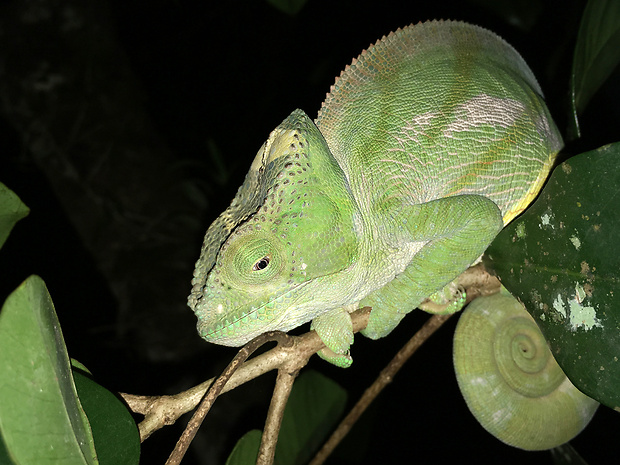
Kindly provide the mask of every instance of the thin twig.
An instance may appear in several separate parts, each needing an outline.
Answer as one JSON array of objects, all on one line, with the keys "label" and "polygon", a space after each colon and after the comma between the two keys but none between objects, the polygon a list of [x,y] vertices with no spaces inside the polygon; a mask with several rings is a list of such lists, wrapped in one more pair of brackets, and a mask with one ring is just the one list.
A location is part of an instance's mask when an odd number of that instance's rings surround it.
[{"label": "thin twig", "polygon": [[395,375],[403,365],[417,350],[451,315],[434,315],[425,322],[425,323],[403,347],[399,351],[386,367],[382,371],[378,377],[368,389],[364,393],[348,414],[342,421],[310,463],[310,465],[321,465],[333,451],[346,435],[361,415],[378,395],[392,380]]},{"label": "thin twig", "polygon": [[300,370],[293,371],[292,373],[284,369],[279,369],[277,378],[261,441],[256,465],[271,465],[274,460],[276,447],[284,411],[295,380]]},{"label": "thin twig", "polygon": [[277,331],[272,331],[261,335],[252,340],[241,349],[225,369],[218,379],[213,383],[198,407],[178,441],[173,451],[166,462],[166,465],[178,465],[181,461],[198,430],[201,424],[217,397],[225,385],[234,373],[253,352],[264,344],[271,341],[276,341],[280,344],[284,345],[288,345],[292,344],[290,337],[284,333]]}]

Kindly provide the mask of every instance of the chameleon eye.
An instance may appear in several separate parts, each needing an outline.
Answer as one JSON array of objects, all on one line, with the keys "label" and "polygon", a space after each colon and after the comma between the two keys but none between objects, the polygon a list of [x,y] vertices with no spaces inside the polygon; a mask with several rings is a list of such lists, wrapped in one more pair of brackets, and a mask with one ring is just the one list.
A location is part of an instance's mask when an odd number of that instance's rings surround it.
[{"label": "chameleon eye", "polygon": [[222,258],[222,279],[234,287],[248,289],[253,289],[252,286],[258,286],[256,289],[269,283],[279,282],[283,277],[288,264],[287,256],[283,254],[282,247],[269,235],[261,231],[249,231],[251,232],[235,238],[226,250]]},{"label": "chameleon eye", "polygon": [[252,268],[252,271],[260,271],[265,269],[269,265],[271,258],[267,255],[255,262]]}]

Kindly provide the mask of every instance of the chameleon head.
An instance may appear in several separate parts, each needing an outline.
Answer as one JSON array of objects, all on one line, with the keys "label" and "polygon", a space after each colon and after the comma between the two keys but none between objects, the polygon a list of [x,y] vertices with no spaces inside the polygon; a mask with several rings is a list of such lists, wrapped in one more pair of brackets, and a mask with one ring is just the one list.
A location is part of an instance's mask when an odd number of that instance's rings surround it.
[{"label": "chameleon head", "polygon": [[200,258],[196,264],[192,292],[187,302],[198,317],[198,333],[208,341],[224,345],[237,346],[268,330],[288,330],[312,319],[316,311],[324,310],[325,300],[315,293],[320,281],[351,266],[357,253],[357,244],[353,218],[354,204],[345,177],[316,126],[302,111],[296,110],[274,130],[259,151],[244,182],[230,206],[208,229]]}]

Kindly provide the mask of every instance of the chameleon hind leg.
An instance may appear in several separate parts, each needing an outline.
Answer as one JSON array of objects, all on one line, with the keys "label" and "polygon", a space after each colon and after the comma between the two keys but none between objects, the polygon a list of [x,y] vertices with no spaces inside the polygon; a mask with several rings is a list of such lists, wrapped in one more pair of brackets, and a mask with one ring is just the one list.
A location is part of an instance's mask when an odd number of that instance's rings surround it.
[{"label": "chameleon hind leg", "polygon": [[[441,292],[461,273],[480,256],[503,227],[503,222],[501,212],[495,203],[485,197],[476,195],[461,195],[435,200],[424,204],[410,205],[396,204],[383,213],[399,220],[401,230],[409,241],[426,242],[405,269],[386,285],[370,294],[361,301],[360,307],[371,306],[372,310],[367,328],[362,332],[365,336],[375,339],[388,335],[410,311],[416,308],[428,297]],[[449,310],[458,311],[459,301],[457,301]]]},{"label": "chameleon hind leg", "polygon": [[432,314],[452,314],[461,310],[465,304],[467,296],[464,289],[458,284],[457,280],[454,280],[446,285],[444,288],[432,294],[419,305],[418,306],[419,309]]}]

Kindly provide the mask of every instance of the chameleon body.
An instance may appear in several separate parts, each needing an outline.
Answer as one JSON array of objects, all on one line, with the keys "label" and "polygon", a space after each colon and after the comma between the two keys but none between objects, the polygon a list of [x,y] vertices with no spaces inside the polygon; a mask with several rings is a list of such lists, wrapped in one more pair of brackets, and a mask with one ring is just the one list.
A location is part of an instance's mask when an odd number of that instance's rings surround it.
[{"label": "chameleon body", "polygon": [[[188,303],[198,317],[198,331],[206,341],[238,347],[266,330],[289,330],[309,321],[327,346],[322,355],[342,367],[350,364],[349,348],[353,341],[349,312],[366,305],[373,307],[364,334],[375,339],[389,334],[405,315],[430,296],[437,295],[482,254],[499,231],[532,201],[548,174],[562,143],[534,76],[520,55],[495,33],[462,22],[432,21],[397,30],[367,49],[336,79],[314,123],[302,110],[296,110],[274,130],[259,151],[232,204],[208,229],[192,282],[193,288]],[[459,309],[459,298],[449,309]]]}]

